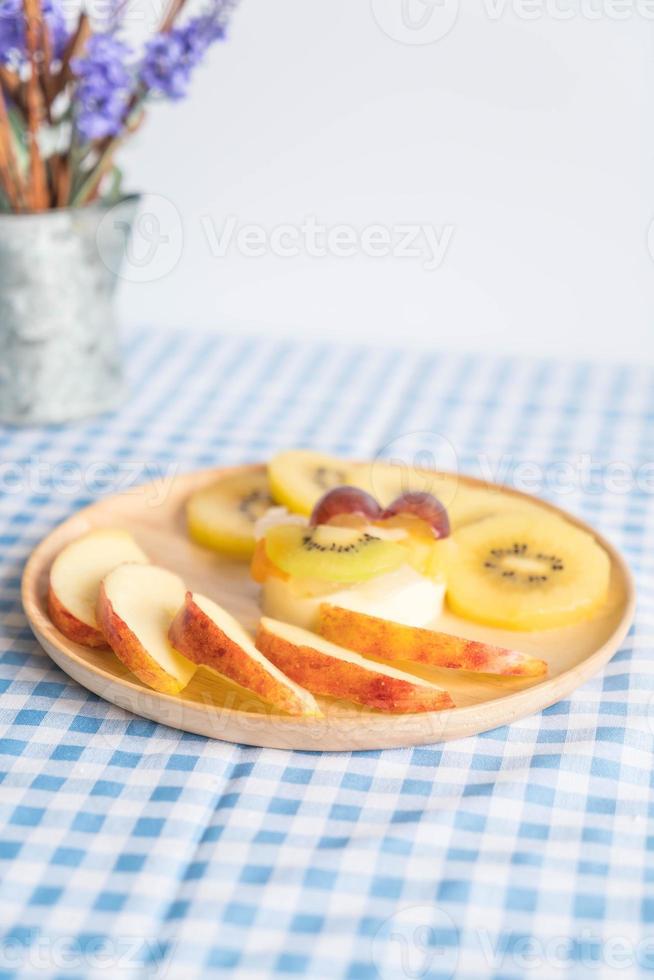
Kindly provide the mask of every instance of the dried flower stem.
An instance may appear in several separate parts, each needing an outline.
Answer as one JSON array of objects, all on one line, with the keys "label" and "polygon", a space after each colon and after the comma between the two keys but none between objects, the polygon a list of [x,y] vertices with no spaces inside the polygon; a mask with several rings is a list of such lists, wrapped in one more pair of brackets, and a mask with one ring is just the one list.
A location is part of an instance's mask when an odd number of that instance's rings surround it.
[{"label": "dried flower stem", "polygon": [[12,99],[16,100],[20,96],[21,86],[21,80],[18,74],[5,66],[0,64],[0,86]]},{"label": "dried flower stem", "polygon": [[86,13],[82,13],[79,18],[76,29],[69,41],[63,54],[61,67],[52,84],[53,99],[63,90],[68,82],[74,77],[70,67],[71,61],[75,58],[81,56],[88,40],[92,33],[89,18]]},{"label": "dried flower stem", "polygon": [[127,124],[124,133],[105,142],[100,151],[100,155],[97,162],[85,178],[81,185],[73,193],[71,204],[76,205],[87,203],[96,197],[100,189],[103,180],[113,167],[115,154],[122,145],[141,125],[146,114],[142,111]]},{"label": "dried flower stem", "polygon": [[115,153],[124,141],[124,137],[118,137],[113,139],[96,164],[84,179],[78,190],[74,193],[71,203],[74,206],[82,205],[92,200],[96,197],[103,179],[112,170]]},{"label": "dried flower stem", "polygon": [[162,22],[160,29],[160,31],[166,33],[170,31],[182,10],[187,0],[171,0],[170,4]]},{"label": "dried flower stem", "polygon": [[56,207],[65,207],[68,203],[71,186],[71,172],[70,163],[66,155],[60,153],[52,156],[49,161],[51,174],[54,203]]},{"label": "dried flower stem", "polygon": [[30,208],[35,211],[45,210],[49,205],[46,171],[38,143],[38,132],[43,118],[43,108],[39,80],[39,68],[38,61],[40,36],[42,32],[42,12],[40,0],[23,0],[26,19],[26,33],[27,49],[30,65],[30,76],[27,83],[26,100],[30,162],[29,201]]},{"label": "dried flower stem", "polygon": [[12,210],[19,210],[16,206],[15,189],[11,178],[5,151],[4,141],[0,140],[0,186],[3,196],[8,200]]},{"label": "dried flower stem", "polygon": [[72,175],[69,160],[66,158],[62,158],[62,163],[57,191],[57,197],[56,202],[58,207],[63,207],[67,205],[69,200],[72,183]]},{"label": "dried flower stem", "polygon": [[23,210],[26,205],[23,181],[19,169],[14,150],[12,133],[4,95],[0,87],[0,179],[5,194],[15,210]]},{"label": "dried flower stem", "polygon": [[43,96],[45,113],[50,124],[53,122],[51,108],[55,97],[53,79],[50,68],[52,61],[53,54],[50,33],[46,30],[42,30],[42,52],[43,56],[40,65],[40,79]]}]

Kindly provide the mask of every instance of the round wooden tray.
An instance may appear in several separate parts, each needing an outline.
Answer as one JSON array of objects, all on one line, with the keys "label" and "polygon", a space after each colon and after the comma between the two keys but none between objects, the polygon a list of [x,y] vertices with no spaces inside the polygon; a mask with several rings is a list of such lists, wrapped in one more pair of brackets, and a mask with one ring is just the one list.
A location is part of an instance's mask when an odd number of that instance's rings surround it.
[{"label": "round wooden tray", "polygon": [[[109,526],[128,528],[153,562],[181,574],[189,588],[213,597],[252,629],[258,619],[257,588],[249,577],[247,564],[230,561],[191,543],[184,526],[184,504],[190,493],[227,471],[218,469],[180,475],[165,485],[149,484],[95,503],[61,524],[35,549],[25,568],[22,586],[23,606],[35,636],[51,659],[76,681],[99,696],[138,715],[172,727],[223,740],[251,745],[308,750],[358,750],[397,747],[446,741],[493,729],[538,711],[562,699],[598,671],[616,652],[628,631],[635,611],[635,590],[629,570],[619,553],[590,527],[566,514],[567,519],[593,534],[612,557],[612,576],[609,600],[604,611],[592,620],[562,629],[531,633],[515,633],[484,627],[444,613],[438,627],[445,631],[533,653],[549,662],[549,677],[537,682],[415,667],[413,672],[432,679],[449,690],[458,707],[446,711],[423,714],[392,716],[321,698],[324,718],[304,720],[281,715],[248,693],[201,667],[187,688],[178,697],[157,693],[142,685],[109,651],[87,649],[66,639],[49,620],[45,601],[50,563],[65,544],[93,528]],[[479,481],[461,476],[460,484],[487,487]],[[526,497],[508,488],[498,487],[500,493]],[[543,502],[544,510],[558,510]]]}]

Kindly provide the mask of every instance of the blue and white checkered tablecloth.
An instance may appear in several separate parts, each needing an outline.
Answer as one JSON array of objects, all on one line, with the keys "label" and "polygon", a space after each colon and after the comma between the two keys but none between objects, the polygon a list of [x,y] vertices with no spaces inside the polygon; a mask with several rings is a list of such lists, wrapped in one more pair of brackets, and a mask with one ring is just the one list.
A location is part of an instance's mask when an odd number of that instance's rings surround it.
[{"label": "blue and white checkered tablecloth", "polygon": [[[431,354],[144,332],[129,343],[133,396],[119,414],[56,430],[0,430],[0,977],[115,978],[129,977],[290,976],[358,980],[419,978],[632,977],[654,971],[654,843],[652,777],[654,738],[654,505],[654,371],[648,369]],[[18,600],[21,571],[29,552],[57,522],[104,492],[185,469],[264,458],[280,447],[311,446],[362,459],[399,438],[428,432],[447,434],[465,471],[525,482],[590,520],[623,549],[639,581],[640,609],[636,626],[607,668],[568,699],[544,712],[476,738],[416,749],[350,754],[264,750],[211,741],[137,719],[86,692],[51,663],[31,636]]]}]

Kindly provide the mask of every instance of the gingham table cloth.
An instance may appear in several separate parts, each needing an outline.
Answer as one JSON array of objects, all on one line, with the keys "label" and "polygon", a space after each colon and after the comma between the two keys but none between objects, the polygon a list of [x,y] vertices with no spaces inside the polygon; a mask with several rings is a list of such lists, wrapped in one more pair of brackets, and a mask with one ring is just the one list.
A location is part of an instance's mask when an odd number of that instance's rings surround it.
[{"label": "gingham table cloth", "polygon": [[[128,343],[133,393],[118,414],[58,429],[0,429],[0,977],[261,977],[302,975],[321,979],[639,976],[654,969],[654,840],[652,809],[654,594],[653,524],[654,372],[650,368],[574,364],[145,332]],[[640,608],[636,626],[606,669],[563,702],[539,714],[478,737],[413,749],[346,754],[265,750],[212,741],[138,719],[88,693],[53,665],[32,637],[19,603],[20,575],[30,551],[60,520],[104,493],[187,469],[262,459],[281,447],[309,446],[364,459],[401,439],[443,433],[455,448],[462,470],[511,481],[525,461],[540,475],[539,491],[588,519],[623,550],[638,580]]]}]

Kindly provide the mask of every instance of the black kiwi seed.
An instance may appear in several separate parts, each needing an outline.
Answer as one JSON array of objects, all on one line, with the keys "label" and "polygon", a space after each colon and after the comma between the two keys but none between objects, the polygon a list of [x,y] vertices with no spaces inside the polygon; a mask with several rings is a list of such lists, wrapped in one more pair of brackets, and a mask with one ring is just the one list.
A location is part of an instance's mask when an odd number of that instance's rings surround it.
[{"label": "black kiwi seed", "polygon": [[352,554],[359,552],[362,548],[379,539],[365,532],[360,535],[358,540],[346,545],[333,542],[324,544],[316,541],[310,533],[303,536],[302,541],[303,548],[309,551],[317,551],[323,553]]},{"label": "black kiwi seed", "polygon": [[317,485],[322,489],[326,491],[346,483],[346,472],[327,466],[321,466],[316,468],[314,475],[314,479]]},{"label": "black kiwi seed", "polygon": [[238,510],[254,524],[274,503],[272,499],[265,491],[259,490],[253,490],[242,499],[238,505]]},{"label": "black kiwi seed", "polygon": [[[547,582],[552,572],[559,572],[565,570],[565,563],[559,556],[551,555],[541,552],[531,553],[528,544],[514,541],[511,546],[504,548],[494,548],[489,550],[489,557],[483,562],[483,567],[493,570],[503,578],[508,579],[513,579],[516,583],[530,585]],[[530,558],[549,566],[545,574],[521,573],[511,569],[502,568],[504,558],[515,556]]]}]

